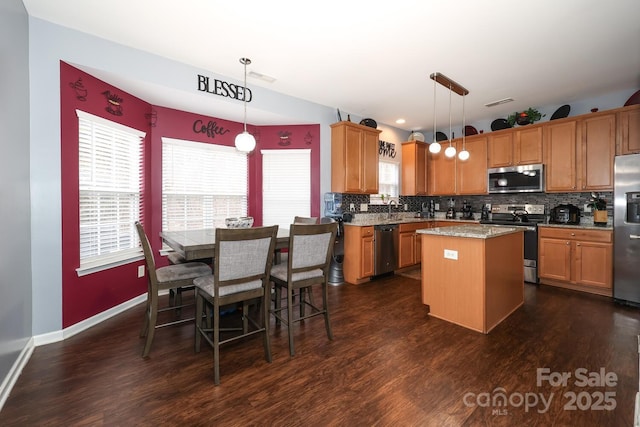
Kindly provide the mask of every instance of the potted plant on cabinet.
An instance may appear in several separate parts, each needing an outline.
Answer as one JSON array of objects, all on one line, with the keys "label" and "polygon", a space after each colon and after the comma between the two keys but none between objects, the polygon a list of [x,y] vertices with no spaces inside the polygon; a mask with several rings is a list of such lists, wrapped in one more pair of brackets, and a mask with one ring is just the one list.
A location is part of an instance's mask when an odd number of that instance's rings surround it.
[{"label": "potted plant on cabinet", "polygon": [[510,127],[512,127],[516,124],[521,125],[525,125],[539,121],[542,117],[547,116],[541,114],[537,109],[529,108],[527,110],[520,112],[515,112],[507,117],[507,121]]}]

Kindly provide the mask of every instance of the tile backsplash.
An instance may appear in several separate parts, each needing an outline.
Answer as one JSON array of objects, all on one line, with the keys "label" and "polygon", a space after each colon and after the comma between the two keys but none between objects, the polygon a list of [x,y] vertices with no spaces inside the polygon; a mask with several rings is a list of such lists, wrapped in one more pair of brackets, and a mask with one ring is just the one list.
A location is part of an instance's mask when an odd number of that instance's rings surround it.
[{"label": "tile backsplash", "polygon": [[[479,220],[479,214],[483,205],[488,203],[492,204],[544,204],[547,215],[550,209],[561,204],[572,204],[579,207],[582,216],[588,220],[592,220],[593,212],[584,212],[584,205],[589,203],[591,196],[590,192],[582,193],[525,193],[503,194],[492,194],[477,196],[399,196],[399,207],[392,207],[394,211],[404,211],[404,204],[408,205],[408,212],[417,212],[422,210],[422,204],[432,200],[439,205],[439,212],[444,212],[448,209],[450,199],[454,200],[456,212],[460,211],[465,201],[472,206],[475,215]],[[380,213],[389,211],[387,205],[369,205],[369,195],[345,194],[343,196],[343,206],[348,210],[351,203],[355,204],[355,213],[360,213],[360,204],[368,204],[368,213]],[[613,210],[613,192],[599,192],[599,197],[606,201],[608,214],[611,218]]]}]

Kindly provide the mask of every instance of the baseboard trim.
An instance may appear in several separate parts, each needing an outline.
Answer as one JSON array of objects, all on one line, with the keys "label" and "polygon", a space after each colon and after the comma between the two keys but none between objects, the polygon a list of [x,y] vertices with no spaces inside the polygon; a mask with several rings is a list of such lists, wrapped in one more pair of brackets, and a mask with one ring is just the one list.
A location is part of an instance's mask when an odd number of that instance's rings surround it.
[{"label": "baseboard trim", "polygon": [[35,347],[61,341],[71,337],[96,325],[133,307],[147,300],[147,294],[145,293],[121,304],[82,321],[60,331],[55,331],[43,334],[32,336],[20,353],[9,372],[0,385],[0,411],[22,371],[28,362],[35,348]]},{"label": "baseboard trim", "polygon": [[148,295],[145,293],[121,304],[68,327],[62,330],[34,336],[35,346],[45,345],[63,340],[69,338],[94,326],[131,308],[145,301]]},{"label": "baseboard trim", "polygon": [[18,357],[15,361],[11,369],[0,385],[0,412],[2,409],[4,404],[8,398],[11,391],[22,371],[28,362],[35,347],[33,336],[27,343],[21,351]]}]

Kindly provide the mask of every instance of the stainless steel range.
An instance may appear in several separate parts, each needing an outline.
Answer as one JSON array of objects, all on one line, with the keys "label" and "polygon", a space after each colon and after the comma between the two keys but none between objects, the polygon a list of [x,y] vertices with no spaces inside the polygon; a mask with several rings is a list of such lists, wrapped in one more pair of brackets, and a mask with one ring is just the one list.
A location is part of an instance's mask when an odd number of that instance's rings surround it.
[{"label": "stainless steel range", "polygon": [[537,225],[545,222],[545,205],[532,205],[528,204],[514,205],[493,205],[491,209],[491,215],[489,219],[480,221],[481,224],[486,224],[498,226],[520,227],[524,227],[524,281],[532,283],[538,283],[537,267],[538,253]]}]

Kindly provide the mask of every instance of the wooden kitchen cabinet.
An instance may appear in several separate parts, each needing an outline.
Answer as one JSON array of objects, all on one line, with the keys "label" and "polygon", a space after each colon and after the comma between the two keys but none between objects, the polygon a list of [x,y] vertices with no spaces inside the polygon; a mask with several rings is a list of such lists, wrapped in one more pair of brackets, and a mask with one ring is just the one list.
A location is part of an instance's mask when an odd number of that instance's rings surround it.
[{"label": "wooden kitchen cabinet", "polygon": [[577,190],[576,157],[577,120],[564,120],[557,123],[547,123],[544,127],[544,148],[546,183],[546,192],[572,192]]},{"label": "wooden kitchen cabinet", "polygon": [[[454,195],[456,190],[456,157],[449,158],[444,155],[444,151],[449,145],[449,141],[442,141],[442,150],[436,154],[429,152],[428,155],[428,195],[434,196],[437,195]],[[456,143],[452,141],[452,145],[457,147]]]},{"label": "wooden kitchen cabinet", "polygon": [[[487,137],[483,135],[477,135],[466,138],[465,146],[470,155],[469,159],[463,161],[458,158],[456,160],[456,194],[461,195],[470,195],[487,194]],[[462,150],[462,141],[458,139],[457,146],[457,150]]]},{"label": "wooden kitchen cabinet", "polygon": [[579,121],[580,138],[578,139],[579,145],[577,152],[577,166],[580,171],[578,183],[580,191],[613,191],[613,173],[615,150],[616,126],[616,113],[598,113],[587,116]]},{"label": "wooden kitchen cabinet", "polygon": [[531,125],[518,128],[501,131],[495,134],[490,135],[488,139],[488,167],[493,168],[532,164],[538,164],[543,162],[543,125]]},{"label": "wooden kitchen cabinet", "polygon": [[344,225],[344,251],[343,272],[346,282],[354,284],[359,284],[369,280],[374,273],[374,226],[366,226]]},{"label": "wooden kitchen cabinet", "polygon": [[456,147],[456,154],[454,158],[449,158],[444,155],[444,149],[450,144],[443,141],[443,149],[439,154],[428,153],[428,195],[478,195],[487,193],[487,137],[483,135],[475,135],[465,139],[465,146],[470,155],[469,159],[463,161],[456,157],[463,147],[462,139],[452,140],[452,146]]},{"label": "wooden kitchen cabinet", "polygon": [[420,196],[427,195],[427,176],[428,144],[418,141],[411,141],[402,144],[401,189],[401,194],[409,196]]},{"label": "wooden kitchen cabinet", "polygon": [[421,242],[420,235],[416,234],[416,230],[421,229],[430,228],[431,222],[423,221],[425,222],[416,222],[399,224],[399,231],[398,264],[398,268],[408,267],[420,263],[421,259]]},{"label": "wooden kitchen cabinet", "polygon": [[574,228],[564,228],[538,227],[539,246],[538,274],[541,283],[608,296],[612,296],[612,279],[613,275],[612,264],[612,231]]},{"label": "wooden kitchen cabinet", "polygon": [[360,194],[378,194],[378,158],[380,130],[346,121],[342,121],[331,125],[331,159],[332,181],[331,188],[333,192]]},{"label": "wooden kitchen cabinet", "polygon": [[625,107],[617,113],[617,135],[616,154],[621,155],[640,153],[640,105],[632,105],[634,106]]}]

